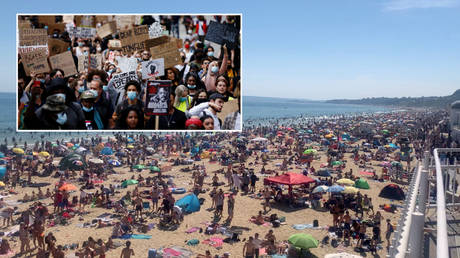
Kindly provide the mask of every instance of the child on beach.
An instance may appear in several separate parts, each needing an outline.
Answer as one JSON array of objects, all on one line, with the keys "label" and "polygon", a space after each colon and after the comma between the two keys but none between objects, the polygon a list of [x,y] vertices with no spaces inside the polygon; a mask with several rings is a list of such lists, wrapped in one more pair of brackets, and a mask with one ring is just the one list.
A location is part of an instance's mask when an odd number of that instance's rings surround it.
[{"label": "child on beach", "polygon": [[131,242],[129,241],[126,242],[126,247],[122,249],[122,251],[120,255],[120,258],[130,258],[130,257],[135,255],[134,250],[130,248]]}]

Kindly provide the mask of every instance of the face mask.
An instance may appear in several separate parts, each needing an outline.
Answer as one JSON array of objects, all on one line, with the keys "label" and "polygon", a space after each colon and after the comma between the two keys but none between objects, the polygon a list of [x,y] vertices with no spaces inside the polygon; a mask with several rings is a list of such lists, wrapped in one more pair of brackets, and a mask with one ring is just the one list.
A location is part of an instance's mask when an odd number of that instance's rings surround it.
[{"label": "face mask", "polygon": [[38,80],[42,83],[45,83],[45,79],[40,79]]},{"label": "face mask", "polygon": [[128,93],[127,91],[127,95],[130,100],[134,100],[137,96],[137,92],[133,91],[129,91]]},{"label": "face mask", "polygon": [[210,57],[213,57],[214,56],[214,52],[209,52],[206,54]]},{"label": "face mask", "polygon": [[98,92],[95,90],[90,90],[97,99],[98,96]]},{"label": "face mask", "polygon": [[108,90],[108,86],[106,85],[104,85],[103,88],[104,91],[107,91]]},{"label": "face mask", "polygon": [[66,98],[66,95],[62,93],[56,93],[58,94],[54,94],[54,96],[60,97],[64,99],[65,102]]},{"label": "face mask", "polygon": [[138,62],[142,62],[143,61],[139,56],[137,59]]},{"label": "face mask", "polygon": [[217,73],[219,69],[217,66],[213,66],[211,69],[212,74],[213,73]]},{"label": "face mask", "polygon": [[78,89],[78,92],[81,93],[84,91],[83,85],[82,87],[81,85]]},{"label": "face mask", "polygon": [[186,86],[190,89],[195,89],[196,87],[196,85],[191,85],[189,84]]},{"label": "face mask", "polygon": [[95,49],[98,51],[100,51],[103,50],[99,47]]},{"label": "face mask", "polygon": [[185,102],[187,99],[187,97],[181,97],[180,100],[180,102]]},{"label": "face mask", "polygon": [[192,30],[190,28],[188,31],[188,34],[192,34]]},{"label": "face mask", "polygon": [[58,34],[53,34],[53,38],[58,38]]},{"label": "face mask", "polygon": [[190,45],[188,44],[186,44],[183,46],[187,49],[189,49]]},{"label": "face mask", "polygon": [[85,112],[89,112],[93,111],[93,107],[88,108],[84,106],[82,106],[82,110]]},{"label": "face mask", "polygon": [[66,113],[62,112],[60,113],[58,113],[57,116],[56,122],[61,125],[65,124],[67,120],[67,116]]},{"label": "face mask", "polygon": [[83,46],[83,43],[82,42],[78,42],[78,46],[81,47]]}]

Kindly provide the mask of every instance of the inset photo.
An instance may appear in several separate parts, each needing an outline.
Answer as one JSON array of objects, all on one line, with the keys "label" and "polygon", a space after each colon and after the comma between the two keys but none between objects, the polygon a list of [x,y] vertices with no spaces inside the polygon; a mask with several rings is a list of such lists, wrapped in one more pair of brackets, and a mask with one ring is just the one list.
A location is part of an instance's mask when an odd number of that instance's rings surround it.
[{"label": "inset photo", "polygon": [[17,14],[17,131],[53,130],[68,131],[107,130],[111,131],[136,130],[140,131],[157,130],[187,130],[240,131],[242,127],[241,88],[242,18],[240,14],[54,14]]}]

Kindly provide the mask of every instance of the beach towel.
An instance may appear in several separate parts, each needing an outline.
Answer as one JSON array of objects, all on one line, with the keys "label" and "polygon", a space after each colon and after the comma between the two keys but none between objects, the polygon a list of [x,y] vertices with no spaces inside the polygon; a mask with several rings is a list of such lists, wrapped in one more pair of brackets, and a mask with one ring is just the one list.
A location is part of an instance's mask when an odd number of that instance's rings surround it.
[{"label": "beach towel", "polygon": [[176,257],[181,255],[182,253],[173,249],[169,248],[165,248],[164,250],[163,248],[163,256],[166,257]]},{"label": "beach towel", "polygon": [[268,222],[264,222],[263,224],[260,224],[256,223],[256,219],[255,219],[252,218],[248,221],[251,222],[257,225],[270,226],[271,226],[271,223]]},{"label": "beach towel", "polygon": [[223,240],[222,238],[214,237],[213,238],[207,239],[202,242],[203,244],[207,244],[216,248],[221,247],[223,244]]},{"label": "beach towel", "polygon": [[316,230],[323,229],[323,227],[314,227],[313,224],[296,224],[292,225],[292,229],[293,228],[297,230],[310,229],[312,229]]},{"label": "beach towel", "polygon": [[197,231],[201,228],[198,227],[193,227],[189,229],[185,232],[189,234]]},{"label": "beach towel", "polygon": [[186,244],[190,246],[194,246],[198,244],[199,244],[199,240],[197,239],[190,239],[192,240],[188,240]]},{"label": "beach towel", "polygon": [[152,236],[151,235],[135,234],[126,234],[119,237],[122,239],[151,239]]}]

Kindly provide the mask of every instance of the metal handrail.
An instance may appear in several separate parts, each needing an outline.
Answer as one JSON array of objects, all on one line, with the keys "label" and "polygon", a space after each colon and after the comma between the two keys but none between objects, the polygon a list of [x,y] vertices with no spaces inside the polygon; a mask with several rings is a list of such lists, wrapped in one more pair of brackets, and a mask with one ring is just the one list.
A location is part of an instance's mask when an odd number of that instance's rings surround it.
[{"label": "metal handrail", "polygon": [[[437,248],[436,252],[438,257],[449,257],[448,241],[447,230],[447,223],[445,203],[444,187],[443,183],[442,170],[440,161],[438,153],[438,150],[443,152],[448,151],[452,151],[452,149],[434,149],[434,155],[436,171],[436,179],[437,195],[436,193],[437,201],[437,242],[436,240]],[[457,150],[460,151],[460,149]]]}]

